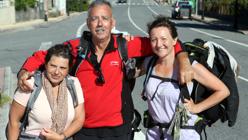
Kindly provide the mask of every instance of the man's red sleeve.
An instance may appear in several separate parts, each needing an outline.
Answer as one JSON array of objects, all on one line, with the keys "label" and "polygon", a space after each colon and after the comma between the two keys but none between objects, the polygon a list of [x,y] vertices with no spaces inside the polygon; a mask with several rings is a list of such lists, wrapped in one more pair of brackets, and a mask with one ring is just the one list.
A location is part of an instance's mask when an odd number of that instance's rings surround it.
[{"label": "man's red sleeve", "polygon": [[[31,56],[27,58],[22,67],[22,69],[27,69],[25,70],[32,72],[30,71],[34,71],[36,70],[42,65],[45,63],[45,57],[47,53],[47,51],[38,51],[36,52]],[[71,49],[72,52],[71,52],[74,57],[72,58],[75,58],[77,54],[77,46],[79,45],[80,41],[79,39],[73,39],[75,40],[71,40],[64,42],[65,45],[69,43],[72,48],[71,47],[72,51]]]},{"label": "man's red sleeve", "polygon": [[153,54],[151,47],[149,38],[143,37],[134,37],[134,39],[133,39],[129,41],[128,41],[127,45],[128,49],[127,48],[128,52],[128,57],[142,57],[154,55]]},{"label": "man's red sleeve", "polygon": [[182,45],[181,41],[178,40],[174,47],[175,53],[176,55],[183,51],[184,51],[182,47]]},{"label": "man's red sleeve", "polygon": [[39,51],[35,52],[32,56],[28,57],[22,67],[22,69],[24,69],[30,72],[37,70],[39,67],[45,63],[45,57],[47,53],[47,51]]}]

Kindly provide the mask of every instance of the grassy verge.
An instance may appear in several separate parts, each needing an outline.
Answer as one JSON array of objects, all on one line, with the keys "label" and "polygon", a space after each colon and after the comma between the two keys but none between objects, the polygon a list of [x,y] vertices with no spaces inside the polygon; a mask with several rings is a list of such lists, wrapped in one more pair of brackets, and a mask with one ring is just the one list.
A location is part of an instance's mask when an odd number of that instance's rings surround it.
[{"label": "grassy verge", "polygon": [[1,93],[0,94],[0,107],[1,107],[5,104],[11,101],[11,98],[8,96]]}]

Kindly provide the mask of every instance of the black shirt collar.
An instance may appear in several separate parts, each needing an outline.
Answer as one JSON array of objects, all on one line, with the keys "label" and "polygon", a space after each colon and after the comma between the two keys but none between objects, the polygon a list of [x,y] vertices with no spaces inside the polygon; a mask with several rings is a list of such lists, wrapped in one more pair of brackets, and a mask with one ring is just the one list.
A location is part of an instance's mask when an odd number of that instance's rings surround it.
[{"label": "black shirt collar", "polygon": [[[116,48],[114,46],[114,38],[111,34],[111,38],[109,43],[106,49],[105,48],[105,53],[110,52],[116,50]],[[95,52],[95,47],[91,39],[90,42],[90,48],[91,52]]]}]

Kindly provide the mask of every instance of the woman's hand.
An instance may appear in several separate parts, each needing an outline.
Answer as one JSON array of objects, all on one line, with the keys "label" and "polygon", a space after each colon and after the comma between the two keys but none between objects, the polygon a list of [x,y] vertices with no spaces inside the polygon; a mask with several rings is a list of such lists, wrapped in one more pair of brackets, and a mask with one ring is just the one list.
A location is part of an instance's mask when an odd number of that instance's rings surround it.
[{"label": "woman's hand", "polygon": [[50,129],[46,128],[43,128],[41,132],[41,135],[45,137],[46,140],[64,140],[65,138],[66,137],[62,134],[59,134],[55,132]]},{"label": "woman's hand", "polygon": [[186,99],[184,99],[184,105],[189,112],[196,114],[201,112],[197,105],[197,103],[196,105],[190,97],[190,100]]}]

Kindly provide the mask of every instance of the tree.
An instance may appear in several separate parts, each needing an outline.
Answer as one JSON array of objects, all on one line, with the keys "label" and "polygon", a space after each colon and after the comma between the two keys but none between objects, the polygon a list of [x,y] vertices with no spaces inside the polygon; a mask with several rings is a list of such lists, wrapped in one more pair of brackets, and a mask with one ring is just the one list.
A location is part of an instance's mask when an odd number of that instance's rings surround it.
[{"label": "tree", "polygon": [[35,7],[36,1],[37,0],[15,0],[15,9],[18,11],[23,10],[27,10],[28,7],[33,7],[31,8]]}]

